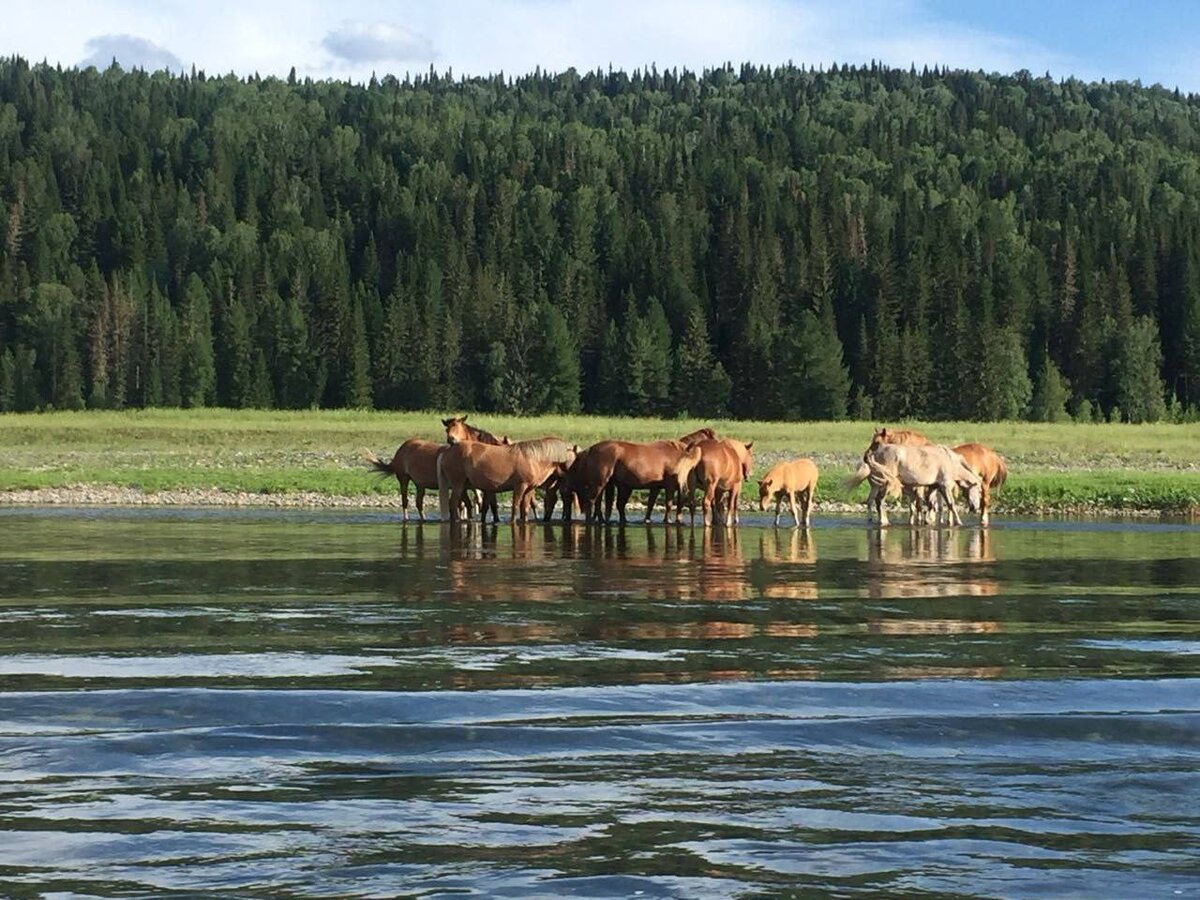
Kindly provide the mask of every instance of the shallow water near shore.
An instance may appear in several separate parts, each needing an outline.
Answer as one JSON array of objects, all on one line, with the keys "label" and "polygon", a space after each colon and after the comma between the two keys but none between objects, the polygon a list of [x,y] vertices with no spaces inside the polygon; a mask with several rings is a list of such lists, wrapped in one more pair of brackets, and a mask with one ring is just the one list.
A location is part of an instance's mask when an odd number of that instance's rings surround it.
[{"label": "shallow water near shore", "polygon": [[810,530],[764,528],[761,518],[735,532],[672,527],[404,526],[379,511],[0,509],[0,894],[393,896],[726,897],[875,891],[983,896],[1197,896],[1200,880],[1200,528],[1186,523],[1022,520],[954,530],[866,529],[859,518],[819,517]]}]

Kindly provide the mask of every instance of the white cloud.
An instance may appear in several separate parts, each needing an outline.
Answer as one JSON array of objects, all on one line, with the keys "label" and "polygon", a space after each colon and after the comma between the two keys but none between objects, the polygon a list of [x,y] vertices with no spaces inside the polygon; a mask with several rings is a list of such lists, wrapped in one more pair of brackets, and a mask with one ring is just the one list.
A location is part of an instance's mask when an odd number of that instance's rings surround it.
[{"label": "white cloud", "polygon": [[[207,71],[285,75],[294,65],[300,74],[365,80],[372,73],[423,71],[431,61],[462,74],[525,73],[538,66],[550,70],[646,66],[704,68],[730,62],[827,64],[876,60],[892,65],[937,65],[1007,72],[1018,69],[1094,78],[1108,73],[1093,60],[1085,60],[1035,43],[976,28],[936,17],[921,0],[609,0],[458,0],[451,4],[422,0],[256,0],[208,0],[52,0],[39,4],[18,1],[5,15],[0,51],[70,65],[111,51],[111,45],[89,45],[92,40],[134,36],[167,57],[134,57],[132,45],[120,48],[132,64],[197,66]],[[1157,62],[1147,59],[1144,80],[1155,80]]]},{"label": "white cloud", "polygon": [[163,69],[178,71],[184,66],[177,56],[165,48],[147,39],[128,34],[105,34],[90,39],[84,48],[88,55],[78,63],[80,67],[94,66],[99,69],[105,69],[115,60],[126,70],[136,67],[152,71]]},{"label": "white cloud", "polygon": [[435,59],[437,54],[428,39],[403,26],[380,22],[360,22],[346,22],[325,36],[320,44],[334,56],[350,63],[402,62],[407,61],[429,62]]}]

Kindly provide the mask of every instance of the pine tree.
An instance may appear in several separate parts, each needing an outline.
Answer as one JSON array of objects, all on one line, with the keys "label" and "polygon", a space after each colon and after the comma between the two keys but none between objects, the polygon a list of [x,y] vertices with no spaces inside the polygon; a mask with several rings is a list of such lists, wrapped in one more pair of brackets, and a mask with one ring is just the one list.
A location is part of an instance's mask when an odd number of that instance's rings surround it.
[{"label": "pine tree", "polygon": [[1034,380],[1029,416],[1032,421],[1047,422],[1061,422],[1071,420],[1066,408],[1070,395],[1069,386],[1047,352],[1043,354],[1043,361]]},{"label": "pine tree", "polygon": [[830,318],[825,320],[806,310],[791,327],[783,347],[781,373],[785,383],[783,413],[786,418],[795,420],[842,419],[846,417],[850,385],[849,373],[843,359],[842,347]]},{"label": "pine tree", "polygon": [[211,404],[215,398],[215,373],[212,340],[210,299],[202,281],[194,273],[187,281],[180,332],[180,384],[181,402],[184,407],[199,407]]},{"label": "pine tree", "polygon": [[675,351],[675,372],[673,380],[673,405],[675,414],[704,418],[723,418],[729,415],[729,402],[732,384],[721,363],[717,361],[712,351],[705,316],[701,310],[694,308],[688,314],[684,330]]},{"label": "pine tree", "polygon": [[534,361],[535,411],[574,414],[580,410],[580,373],[575,343],[568,330],[565,318],[557,309],[545,303],[539,310],[535,326],[536,333],[542,346]]},{"label": "pine tree", "polygon": [[1165,417],[1164,387],[1160,374],[1162,358],[1157,329],[1152,319],[1142,316],[1135,320],[1126,338],[1121,344],[1115,366],[1117,373],[1117,403],[1126,420],[1133,423],[1157,421]]}]

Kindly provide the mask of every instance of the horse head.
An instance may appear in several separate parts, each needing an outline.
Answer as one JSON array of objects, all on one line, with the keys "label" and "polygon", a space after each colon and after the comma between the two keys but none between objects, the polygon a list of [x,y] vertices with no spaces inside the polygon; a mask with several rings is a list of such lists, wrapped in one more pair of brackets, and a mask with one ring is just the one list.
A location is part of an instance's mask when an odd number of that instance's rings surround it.
[{"label": "horse head", "polygon": [[467,415],[457,417],[452,417],[447,419],[443,419],[442,423],[445,428],[447,441],[449,445],[472,440],[472,433],[470,427],[466,425]]},{"label": "horse head", "polygon": [[759,506],[761,511],[766,511],[773,491],[772,485],[769,476],[765,476],[758,480]]}]

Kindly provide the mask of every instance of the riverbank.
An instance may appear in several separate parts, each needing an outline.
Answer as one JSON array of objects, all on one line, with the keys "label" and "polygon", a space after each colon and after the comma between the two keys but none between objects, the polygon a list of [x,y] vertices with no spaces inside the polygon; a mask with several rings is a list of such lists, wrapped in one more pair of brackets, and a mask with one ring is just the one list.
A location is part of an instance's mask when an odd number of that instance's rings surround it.
[{"label": "riverbank", "polygon": [[[372,413],[352,411],[275,412],[208,410],[151,410],[123,412],[54,413],[0,416],[0,504],[400,508],[396,481],[373,476],[361,459],[363,447],[387,457],[407,437],[441,438],[437,413]],[[1011,478],[995,501],[996,513],[1098,515],[1195,515],[1200,508],[1200,462],[1195,447],[1196,426],[960,423],[910,423],[936,441],[952,444],[974,439],[997,448],[1008,460]],[[822,470],[817,509],[827,512],[861,511],[865,488],[847,492],[842,483],[857,463],[873,429],[869,423],[790,423],[716,422],[718,432],[754,441],[756,475],[781,457],[812,456]],[[518,439],[557,433],[584,446],[606,436],[645,440],[678,435],[707,423],[690,420],[627,419],[575,416],[518,418],[478,415],[479,425]]]}]

